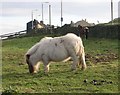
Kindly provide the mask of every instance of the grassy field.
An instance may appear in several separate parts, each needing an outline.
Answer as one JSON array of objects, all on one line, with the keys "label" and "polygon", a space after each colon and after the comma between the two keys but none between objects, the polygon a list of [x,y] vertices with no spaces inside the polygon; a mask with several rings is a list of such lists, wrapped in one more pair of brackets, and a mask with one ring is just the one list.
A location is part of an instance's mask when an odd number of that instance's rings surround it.
[{"label": "grassy field", "polygon": [[70,71],[71,67],[71,61],[69,61],[65,63],[61,62],[55,63],[51,63],[50,67],[50,71],[48,75],[45,75],[43,69],[43,65],[41,65],[39,73],[33,75],[28,73],[28,67],[25,61],[24,55],[28,49],[42,38],[42,35],[41,37],[37,36],[38,37],[15,38],[17,39],[4,40],[2,46],[2,92],[6,92],[25,93],[117,93],[119,92],[118,87],[118,82],[119,84],[118,77],[118,40],[102,39],[96,39],[91,38],[87,40],[84,40],[84,43],[86,55],[86,62],[88,67],[85,71],[81,71],[80,67],[79,69],[78,67],[76,71]]}]

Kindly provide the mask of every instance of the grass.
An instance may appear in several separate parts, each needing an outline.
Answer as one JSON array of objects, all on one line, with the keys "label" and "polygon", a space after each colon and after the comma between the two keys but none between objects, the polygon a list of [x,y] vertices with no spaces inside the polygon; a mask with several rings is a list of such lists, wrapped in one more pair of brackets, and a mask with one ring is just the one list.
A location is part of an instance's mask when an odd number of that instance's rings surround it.
[{"label": "grass", "polygon": [[[103,39],[99,39],[91,38],[87,40],[83,39],[84,43],[86,55],[91,55],[89,56],[88,56],[86,61],[88,68],[84,71],[83,71],[79,68],[78,67],[76,71],[70,71],[71,63],[71,61],[67,62],[68,63],[59,62],[55,63],[55,62],[51,63],[50,67],[50,71],[48,75],[44,74],[43,67],[43,65],[41,64],[39,73],[33,75],[28,73],[28,68],[26,63],[25,62],[24,55],[28,49],[42,38],[42,36],[38,36],[34,37],[18,38],[14,39],[6,40],[3,41],[2,50],[3,55],[2,56],[2,92],[12,93],[117,93],[119,92],[118,85],[119,81],[118,80],[118,40]],[[100,58],[102,53],[105,58],[105,59]],[[112,56],[108,57],[109,54],[113,54]]]}]

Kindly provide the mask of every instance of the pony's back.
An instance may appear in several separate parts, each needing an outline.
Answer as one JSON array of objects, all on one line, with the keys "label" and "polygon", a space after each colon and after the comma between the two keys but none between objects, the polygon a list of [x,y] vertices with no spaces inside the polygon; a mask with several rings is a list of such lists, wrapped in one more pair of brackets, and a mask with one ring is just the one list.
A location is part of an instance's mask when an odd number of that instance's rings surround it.
[{"label": "pony's back", "polygon": [[49,42],[47,41],[54,38],[51,37],[45,37],[43,38],[37,43],[33,46],[27,51],[26,55],[31,55],[36,52],[40,45],[42,45],[44,43]]}]

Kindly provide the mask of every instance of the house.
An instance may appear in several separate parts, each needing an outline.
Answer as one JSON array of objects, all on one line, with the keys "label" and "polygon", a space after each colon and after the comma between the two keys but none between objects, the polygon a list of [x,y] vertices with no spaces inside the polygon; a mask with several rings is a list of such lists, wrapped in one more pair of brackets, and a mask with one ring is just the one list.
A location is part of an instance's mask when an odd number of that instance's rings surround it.
[{"label": "house", "polygon": [[39,21],[41,22],[37,24],[36,28],[39,29],[45,28],[47,26],[42,22],[44,21]]},{"label": "house", "polygon": [[33,29],[41,29],[46,27],[46,25],[42,22],[44,21],[40,21],[40,24],[35,18],[32,23],[32,21],[31,21],[27,23],[27,33]]},{"label": "house", "polygon": [[85,20],[82,19],[81,21],[77,21],[75,24],[72,20],[71,23],[71,27],[78,27],[78,25],[85,27],[88,27],[96,25],[93,23],[88,23],[85,18]]}]

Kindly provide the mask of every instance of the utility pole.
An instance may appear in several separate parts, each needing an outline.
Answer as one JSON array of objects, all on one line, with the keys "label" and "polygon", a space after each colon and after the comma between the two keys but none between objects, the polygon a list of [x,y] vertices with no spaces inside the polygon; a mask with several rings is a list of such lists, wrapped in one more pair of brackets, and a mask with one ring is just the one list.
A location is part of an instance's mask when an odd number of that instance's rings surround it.
[{"label": "utility pole", "polygon": [[51,27],[51,5],[49,5],[49,24]]},{"label": "utility pole", "polygon": [[51,21],[51,5],[49,5],[49,19],[50,31],[52,33]]},{"label": "utility pole", "polygon": [[62,0],[61,1],[61,28],[62,26],[63,19],[62,14],[63,16],[62,11],[63,11],[62,6]]},{"label": "utility pole", "polygon": [[34,23],[33,22],[34,16],[33,18],[34,14],[34,11],[38,11],[37,8],[36,10],[32,10],[31,14],[32,22],[32,30],[34,27]]},{"label": "utility pole", "polygon": [[118,3],[118,18],[120,18],[120,0]]},{"label": "utility pole", "polygon": [[32,20],[32,30],[33,28],[33,10],[31,14]]},{"label": "utility pole", "polygon": [[43,8],[43,4],[46,3],[50,3],[48,2],[42,2],[42,20],[44,24],[44,19],[43,10],[44,12]]},{"label": "utility pole", "polygon": [[43,2],[42,4],[42,22],[43,20]]},{"label": "utility pole", "polygon": [[111,24],[113,24],[113,0],[111,0]]}]

